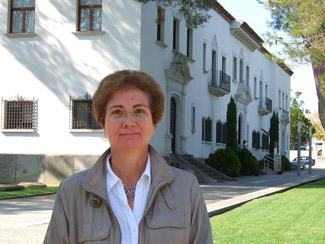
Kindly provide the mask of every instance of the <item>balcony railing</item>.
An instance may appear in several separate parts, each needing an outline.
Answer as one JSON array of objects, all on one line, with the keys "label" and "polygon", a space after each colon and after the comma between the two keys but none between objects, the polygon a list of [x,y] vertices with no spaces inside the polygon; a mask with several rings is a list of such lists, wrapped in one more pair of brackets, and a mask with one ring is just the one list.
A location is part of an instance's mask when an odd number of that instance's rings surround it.
[{"label": "balcony railing", "polygon": [[230,76],[223,72],[224,71],[216,70],[210,70],[208,73],[208,84],[210,93],[215,95],[218,96],[223,96],[230,93],[230,85],[231,81]]},{"label": "balcony railing", "polygon": [[259,114],[264,115],[266,115],[272,113],[272,100],[266,97],[260,97],[260,102],[258,110]]}]

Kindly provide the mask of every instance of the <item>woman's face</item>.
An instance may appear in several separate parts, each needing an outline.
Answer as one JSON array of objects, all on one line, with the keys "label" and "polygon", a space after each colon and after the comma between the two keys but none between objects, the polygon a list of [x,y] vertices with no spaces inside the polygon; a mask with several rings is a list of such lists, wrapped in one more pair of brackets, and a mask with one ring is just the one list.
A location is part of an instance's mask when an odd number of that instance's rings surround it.
[{"label": "woman's face", "polygon": [[121,149],[140,149],[147,146],[153,134],[155,127],[153,123],[147,95],[139,89],[129,89],[127,90],[121,90],[116,92],[106,105],[106,110],[104,131],[107,136],[111,146],[112,150]]}]

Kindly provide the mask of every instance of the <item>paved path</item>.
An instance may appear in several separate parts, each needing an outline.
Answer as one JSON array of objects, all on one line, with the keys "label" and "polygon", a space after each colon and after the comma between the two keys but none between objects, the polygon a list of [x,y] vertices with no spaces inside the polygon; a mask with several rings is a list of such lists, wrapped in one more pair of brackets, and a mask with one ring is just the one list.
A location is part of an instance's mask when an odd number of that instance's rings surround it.
[{"label": "paved path", "polygon": [[[215,185],[200,185],[206,202],[208,210],[211,215],[220,213],[253,199],[287,189],[303,183],[325,177],[325,157],[317,159],[315,168],[313,170],[312,175],[308,174],[308,170],[302,170],[298,178],[296,171],[286,172],[281,175],[270,174],[257,177],[241,177],[239,180],[219,183]],[[41,244],[43,240],[51,214],[55,198],[55,195],[47,195],[49,196],[34,197],[6,200],[0,200],[0,244]]]}]

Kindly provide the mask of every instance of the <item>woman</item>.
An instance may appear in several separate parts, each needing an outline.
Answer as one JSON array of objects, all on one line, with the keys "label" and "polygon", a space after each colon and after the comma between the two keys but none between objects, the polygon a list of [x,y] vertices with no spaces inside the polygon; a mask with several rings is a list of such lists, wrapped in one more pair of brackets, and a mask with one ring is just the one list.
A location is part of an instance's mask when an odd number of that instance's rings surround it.
[{"label": "woman", "polygon": [[110,143],[110,148],[102,155],[91,169],[76,174],[69,177],[62,182],[58,192],[51,220],[47,232],[44,243],[89,243],[138,244],[147,243],[160,244],[194,243],[201,244],[212,243],[211,230],[206,208],[197,180],[194,176],[184,171],[170,167],[165,161],[149,144],[157,124],[161,119],[164,108],[164,96],[157,82],[151,77],[143,72],[124,70],[109,75],[102,80],[93,98],[93,106],[96,119],[101,126]]}]

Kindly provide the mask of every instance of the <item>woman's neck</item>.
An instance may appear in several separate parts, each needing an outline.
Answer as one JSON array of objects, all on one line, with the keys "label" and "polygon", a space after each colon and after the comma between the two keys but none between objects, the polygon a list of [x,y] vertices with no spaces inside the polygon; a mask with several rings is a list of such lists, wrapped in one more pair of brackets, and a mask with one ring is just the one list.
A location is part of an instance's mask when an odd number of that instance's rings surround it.
[{"label": "woman's neck", "polygon": [[148,147],[141,150],[137,149],[138,150],[117,150],[114,148],[111,149],[111,157],[110,161],[112,170],[123,182],[127,186],[131,187],[136,185],[138,181],[145,169],[148,158]]}]

